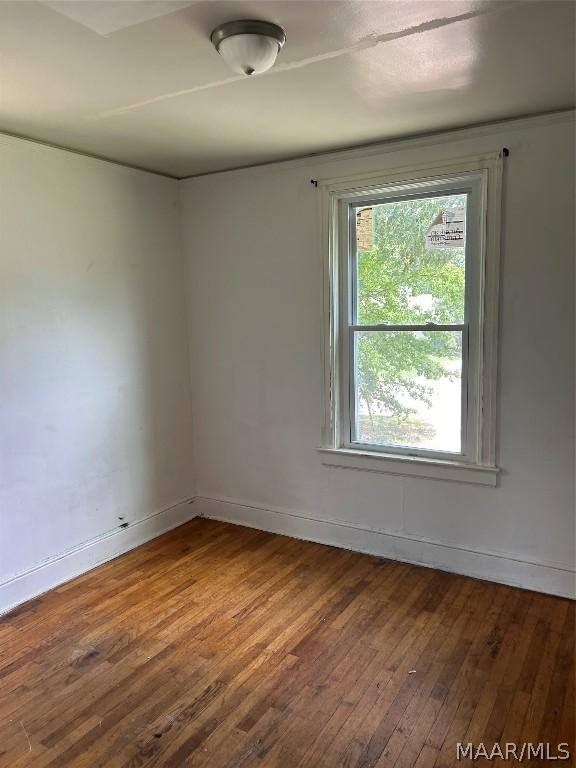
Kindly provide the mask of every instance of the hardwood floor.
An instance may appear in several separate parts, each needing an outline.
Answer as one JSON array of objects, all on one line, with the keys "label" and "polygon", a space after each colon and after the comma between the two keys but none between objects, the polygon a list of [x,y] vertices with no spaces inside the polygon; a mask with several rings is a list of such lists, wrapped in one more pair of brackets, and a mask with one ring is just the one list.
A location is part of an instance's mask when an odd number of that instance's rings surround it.
[{"label": "hardwood floor", "polygon": [[[15,768],[178,766],[241,767],[426,767],[473,764],[471,760],[456,761],[456,742],[537,742],[574,742],[574,605],[570,601],[207,520],[198,519],[27,604],[0,619],[0,765]],[[517,765],[513,758],[497,765]]]}]

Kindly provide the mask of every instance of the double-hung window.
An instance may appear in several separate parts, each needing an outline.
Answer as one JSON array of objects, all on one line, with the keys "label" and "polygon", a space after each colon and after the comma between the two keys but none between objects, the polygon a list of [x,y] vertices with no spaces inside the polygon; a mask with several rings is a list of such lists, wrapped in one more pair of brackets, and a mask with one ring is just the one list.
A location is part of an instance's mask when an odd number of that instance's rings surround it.
[{"label": "double-hung window", "polygon": [[379,469],[402,474],[428,475],[493,484],[496,480],[494,424],[495,410],[497,315],[497,221],[488,221],[488,208],[497,213],[497,191],[489,188],[499,182],[499,162],[483,162],[469,170],[346,186],[326,184],[329,223],[328,328],[326,415],[325,463],[335,463],[334,454],[357,463],[361,458],[381,459]]}]

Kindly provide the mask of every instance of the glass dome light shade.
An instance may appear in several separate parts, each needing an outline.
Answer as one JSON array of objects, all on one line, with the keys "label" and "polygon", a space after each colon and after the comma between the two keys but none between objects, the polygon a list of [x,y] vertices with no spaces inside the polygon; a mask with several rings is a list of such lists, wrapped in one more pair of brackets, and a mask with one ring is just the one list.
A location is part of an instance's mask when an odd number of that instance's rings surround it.
[{"label": "glass dome light shade", "polygon": [[218,47],[218,51],[227,64],[234,72],[247,75],[258,74],[266,71],[272,67],[276,60],[279,50],[278,42],[273,38],[258,34],[238,34],[222,40]]},{"label": "glass dome light shade", "polygon": [[255,20],[238,20],[225,23],[218,27],[212,32],[211,41],[231,69],[239,74],[250,75],[265,72],[273,66],[279,51],[284,44],[286,37],[283,29],[277,25],[270,22]]}]

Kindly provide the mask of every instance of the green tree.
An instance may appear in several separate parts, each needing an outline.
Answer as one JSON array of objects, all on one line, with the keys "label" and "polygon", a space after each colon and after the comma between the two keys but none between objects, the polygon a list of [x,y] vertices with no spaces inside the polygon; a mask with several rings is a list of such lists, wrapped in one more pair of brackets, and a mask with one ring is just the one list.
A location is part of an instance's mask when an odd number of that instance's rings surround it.
[{"label": "green tree", "polygon": [[[359,251],[357,257],[357,318],[359,324],[425,324],[431,322],[439,324],[463,323],[464,306],[465,262],[463,248],[425,249],[425,235],[434,220],[445,209],[465,206],[465,196],[455,196],[422,199],[382,204],[373,207],[373,247],[367,251]],[[380,414],[399,425],[409,423],[415,411],[406,404],[406,396],[429,404],[431,388],[427,383],[452,374],[447,369],[447,363],[461,355],[461,338],[458,332],[425,331],[421,332],[404,331],[400,332],[363,331],[356,335],[356,353],[359,397],[368,410],[370,427],[374,430],[376,414]]]}]

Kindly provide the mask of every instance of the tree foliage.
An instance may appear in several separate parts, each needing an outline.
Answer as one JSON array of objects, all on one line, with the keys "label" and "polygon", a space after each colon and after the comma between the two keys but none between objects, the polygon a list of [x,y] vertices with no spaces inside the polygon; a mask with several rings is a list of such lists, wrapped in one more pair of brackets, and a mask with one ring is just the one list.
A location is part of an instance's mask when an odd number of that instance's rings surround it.
[{"label": "tree foliage", "polygon": [[[450,196],[380,204],[373,207],[373,247],[367,251],[359,251],[357,255],[357,324],[456,324],[463,323],[465,268],[463,248],[425,248],[425,235],[434,220],[444,209],[465,206],[465,196]],[[371,419],[375,413],[383,413],[400,421],[409,419],[415,411],[407,403],[410,398],[429,403],[431,389],[428,383],[447,375],[446,363],[461,356],[461,340],[459,332],[425,331],[361,331],[356,336],[356,352],[359,399],[365,403]]]}]

